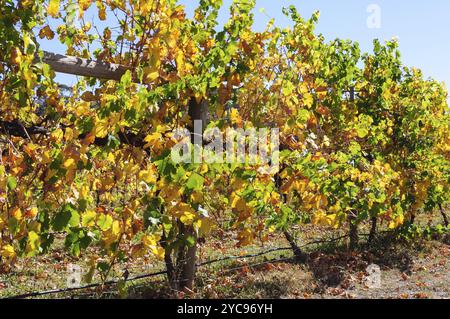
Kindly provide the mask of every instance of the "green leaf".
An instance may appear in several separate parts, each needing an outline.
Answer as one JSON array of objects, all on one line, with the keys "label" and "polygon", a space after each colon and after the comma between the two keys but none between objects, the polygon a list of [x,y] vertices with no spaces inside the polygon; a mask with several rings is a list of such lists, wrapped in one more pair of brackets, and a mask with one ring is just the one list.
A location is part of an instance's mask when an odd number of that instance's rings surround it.
[{"label": "green leaf", "polygon": [[52,224],[54,230],[57,231],[62,231],[68,228],[69,227],[74,227],[79,225],[80,221],[80,216],[79,214],[70,203],[64,206],[64,207],[54,218]]},{"label": "green leaf", "polygon": [[16,189],[17,185],[17,179],[13,176],[9,176],[7,179],[7,186],[10,191],[12,191]]},{"label": "green leaf", "polygon": [[96,213],[93,211],[88,211],[83,215],[82,220],[82,225],[83,227],[87,227],[94,221],[96,217]]},{"label": "green leaf", "polygon": [[109,215],[105,214],[101,214],[98,219],[97,224],[99,226],[102,231],[106,231],[111,228],[111,227],[113,223],[113,218]]},{"label": "green leaf", "polygon": [[194,246],[196,241],[195,237],[191,235],[191,236],[186,237],[186,242],[189,247],[193,247]]},{"label": "green leaf", "polygon": [[356,130],[357,134],[359,138],[364,138],[369,134],[369,130],[367,128],[363,127],[358,127]]},{"label": "green leaf", "polygon": [[204,182],[204,178],[200,175],[196,173],[193,173],[189,178],[186,184],[187,189],[194,190],[201,190],[203,186]]}]

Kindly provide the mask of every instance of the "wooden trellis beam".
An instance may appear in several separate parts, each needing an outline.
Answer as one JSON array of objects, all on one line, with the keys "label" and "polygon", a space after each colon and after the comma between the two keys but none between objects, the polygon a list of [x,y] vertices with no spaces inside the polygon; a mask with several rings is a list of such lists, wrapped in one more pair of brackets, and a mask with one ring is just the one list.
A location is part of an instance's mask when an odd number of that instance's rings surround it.
[{"label": "wooden trellis beam", "polygon": [[[86,59],[72,56],[70,56],[44,51],[44,55],[42,61],[47,64],[56,72],[89,77],[119,81],[124,73],[128,70],[122,65]],[[37,57],[35,61],[40,61]]]}]

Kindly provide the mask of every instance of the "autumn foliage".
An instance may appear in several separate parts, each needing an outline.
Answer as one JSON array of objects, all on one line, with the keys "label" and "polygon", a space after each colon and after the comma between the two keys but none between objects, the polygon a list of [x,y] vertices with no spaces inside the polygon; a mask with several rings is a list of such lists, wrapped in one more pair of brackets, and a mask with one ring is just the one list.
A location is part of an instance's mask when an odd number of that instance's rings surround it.
[{"label": "autumn foliage", "polygon": [[[113,264],[146,255],[165,260],[173,288],[193,287],[189,264],[195,263],[195,248],[199,238],[205,238],[217,229],[227,229],[235,234],[236,244],[241,246],[264,242],[272,232],[290,232],[293,225],[314,223],[328,228],[357,230],[359,225],[370,223],[396,229],[414,221],[415,217],[445,206],[450,200],[450,118],[445,87],[436,81],[424,78],[420,70],[402,66],[396,40],[383,44],[375,40],[373,54],[362,53],[357,43],[337,39],[330,42],[314,32],[318,12],[305,21],[293,7],[283,10],[292,20],[292,27],[280,29],[272,20],[263,32],[253,31],[254,0],[236,0],[230,8],[230,19],[221,27],[217,21],[221,0],[202,0],[191,18],[175,0],[136,1],[44,0],[0,0],[0,252],[2,264],[12,264],[18,258],[32,257],[50,251],[56,235],[62,235],[68,252],[91,259],[91,274],[97,271],[107,275]],[[171,160],[170,150],[178,142],[173,133],[177,127],[192,127],[190,110],[207,105],[210,125],[224,131],[228,128],[280,128],[280,171],[261,170],[262,164],[236,163],[177,164]],[[44,40],[59,41],[68,55],[119,64],[129,69],[119,81],[80,77],[72,88],[63,88],[56,82],[54,71],[45,63],[39,43]],[[91,22],[84,18],[95,13]]]}]

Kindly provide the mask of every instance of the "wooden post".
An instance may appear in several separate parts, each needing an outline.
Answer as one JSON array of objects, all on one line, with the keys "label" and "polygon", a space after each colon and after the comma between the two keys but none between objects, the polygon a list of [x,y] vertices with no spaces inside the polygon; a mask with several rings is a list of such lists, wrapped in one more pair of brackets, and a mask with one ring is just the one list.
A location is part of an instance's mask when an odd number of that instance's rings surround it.
[{"label": "wooden post", "polygon": [[[42,62],[47,64],[56,72],[82,76],[93,77],[103,79],[120,81],[121,77],[127,70],[126,66],[99,61],[90,60],[76,57],[53,53],[44,51]],[[37,55],[34,61],[36,63],[42,61]]]}]

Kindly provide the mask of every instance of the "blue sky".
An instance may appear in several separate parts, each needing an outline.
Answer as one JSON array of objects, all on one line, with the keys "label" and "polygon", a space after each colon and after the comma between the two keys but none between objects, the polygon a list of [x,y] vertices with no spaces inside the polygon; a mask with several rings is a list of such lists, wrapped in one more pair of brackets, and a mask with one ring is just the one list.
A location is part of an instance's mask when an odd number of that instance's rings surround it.
[{"label": "blue sky", "polygon": [[[417,67],[423,70],[425,75],[446,82],[448,88],[450,84],[450,1],[444,0],[349,0],[257,0],[255,11],[255,30],[262,30],[270,18],[274,18],[278,26],[287,26],[291,23],[282,13],[282,8],[292,5],[296,6],[302,16],[309,17],[316,9],[322,13],[317,30],[330,40],[336,37],[358,41],[363,51],[371,51],[373,39],[388,40],[395,36],[399,38],[404,65]],[[380,12],[380,28],[369,28],[366,21],[374,12],[367,11],[373,3]],[[63,47],[57,44],[52,40],[42,44],[44,49],[63,53]],[[181,0],[180,3],[186,5],[186,10],[190,16],[199,2],[193,0]],[[221,22],[226,21],[228,10],[232,0],[224,0],[224,6],[219,18]],[[72,77],[59,75],[57,80],[69,84],[74,82]],[[260,12],[261,8],[265,8],[265,12]]]}]

